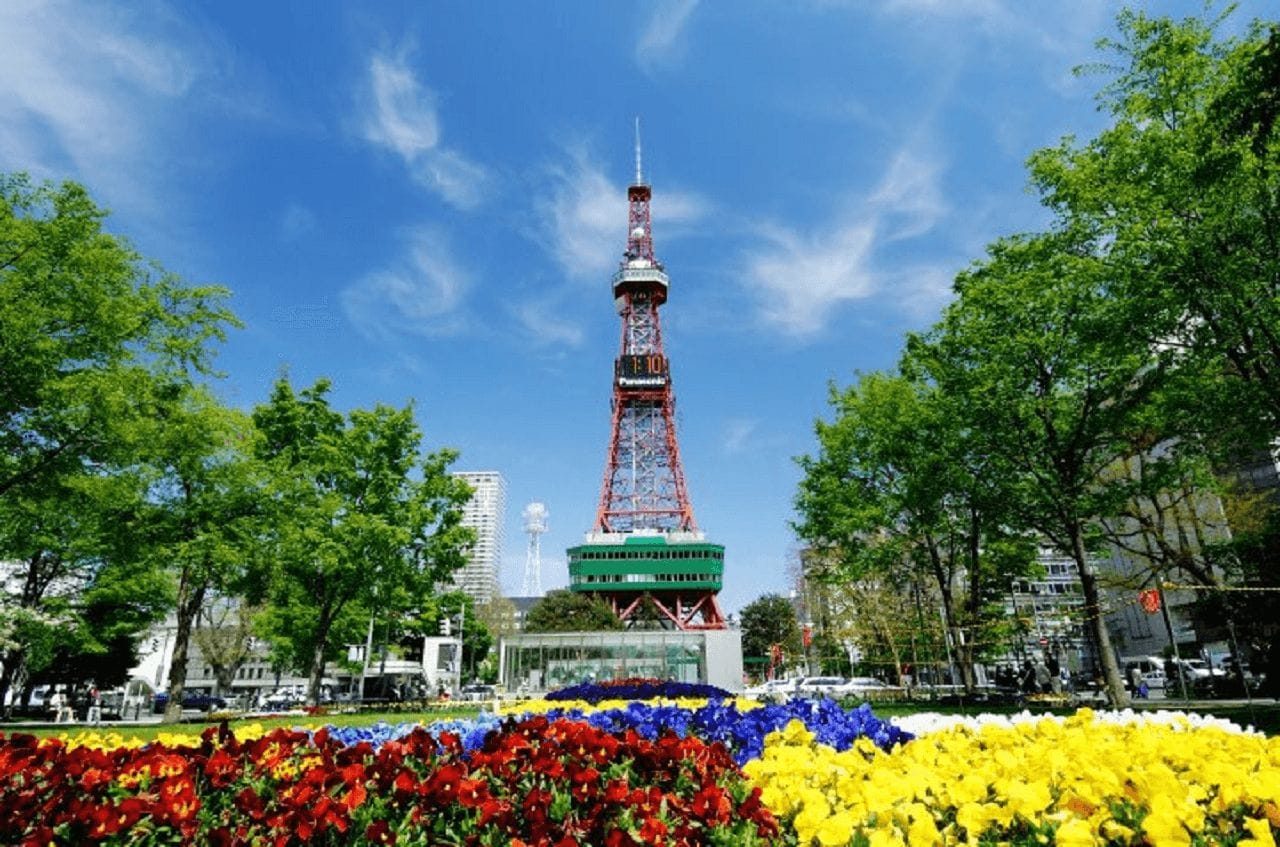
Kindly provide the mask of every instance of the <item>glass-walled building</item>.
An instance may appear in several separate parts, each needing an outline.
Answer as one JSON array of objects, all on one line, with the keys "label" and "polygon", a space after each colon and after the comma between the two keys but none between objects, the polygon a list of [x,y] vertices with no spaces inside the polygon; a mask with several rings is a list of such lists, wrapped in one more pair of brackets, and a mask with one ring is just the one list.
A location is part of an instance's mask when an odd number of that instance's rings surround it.
[{"label": "glass-walled building", "polygon": [[538,693],[584,682],[639,677],[716,685],[730,691],[741,691],[743,671],[740,631],[734,630],[681,631],[669,630],[624,630],[625,631],[522,634],[505,638],[501,641],[499,681],[508,692]]}]

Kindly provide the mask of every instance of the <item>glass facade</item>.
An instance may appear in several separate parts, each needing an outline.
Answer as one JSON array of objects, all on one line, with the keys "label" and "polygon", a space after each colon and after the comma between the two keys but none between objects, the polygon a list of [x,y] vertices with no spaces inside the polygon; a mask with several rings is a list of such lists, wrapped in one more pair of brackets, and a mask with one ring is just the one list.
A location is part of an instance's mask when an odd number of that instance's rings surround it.
[{"label": "glass facade", "polygon": [[584,682],[643,677],[694,683],[707,683],[733,690],[740,688],[742,671],[740,636],[737,631],[654,631],[587,632],[524,634],[503,639],[500,649],[500,682],[508,692],[538,693]]}]

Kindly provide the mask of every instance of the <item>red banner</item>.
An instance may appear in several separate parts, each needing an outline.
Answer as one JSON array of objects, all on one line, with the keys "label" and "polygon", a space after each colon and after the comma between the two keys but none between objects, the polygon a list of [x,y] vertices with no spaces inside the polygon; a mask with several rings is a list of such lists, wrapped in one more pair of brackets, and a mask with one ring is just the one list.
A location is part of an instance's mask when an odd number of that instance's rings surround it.
[{"label": "red banner", "polygon": [[1161,607],[1160,592],[1156,589],[1147,589],[1139,592],[1139,603],[1142,609],[1149,614],[1158,612]]}]

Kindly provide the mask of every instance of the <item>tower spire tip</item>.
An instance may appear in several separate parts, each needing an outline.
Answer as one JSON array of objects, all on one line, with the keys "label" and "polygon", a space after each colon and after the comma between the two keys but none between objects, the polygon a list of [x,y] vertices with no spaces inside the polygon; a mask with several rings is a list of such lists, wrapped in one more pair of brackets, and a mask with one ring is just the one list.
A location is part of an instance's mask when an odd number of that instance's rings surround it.
[{"label": "tower spire tip", "polygon": [[643,185],[642,159],[642,155],[640,133],[640,120],[638,116],[635,117],[635,185]]}]

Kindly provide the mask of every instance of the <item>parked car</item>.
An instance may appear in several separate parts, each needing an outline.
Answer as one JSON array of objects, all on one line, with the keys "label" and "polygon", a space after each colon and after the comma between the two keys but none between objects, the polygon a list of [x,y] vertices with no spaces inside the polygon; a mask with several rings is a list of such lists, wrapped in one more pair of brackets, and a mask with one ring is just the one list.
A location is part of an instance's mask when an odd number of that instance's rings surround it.
[{"label": "parked car", "polygon": [[839,688],[847,682],[843,677],[817,676],[804,678],[797,687],[797,695],[811,697],[839,697]]},{"label": "parked car", "polygon": [[873,677],[851,677],[845,681],[844,685],[839,686],[832,693],[832,697],[858,697],[862,700],[891,700],[904,695],[905,691],[901,686],[892,686]]},{"label": "parked car", "polygon": [[463,701],[483,701],[495,699],[496,695],[496,690],[495,686],[486,684],[472,683],[462,687],[459,692],[459,699]]},{"label": "parked car", "polygon": [[768,680],[758,685],[748,687],[743,692],[743,696],[756,699],[767,700],[778,698],[786,698],[795,694],[800,679],[794,678]]}]

